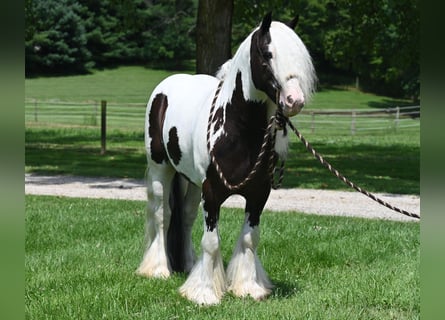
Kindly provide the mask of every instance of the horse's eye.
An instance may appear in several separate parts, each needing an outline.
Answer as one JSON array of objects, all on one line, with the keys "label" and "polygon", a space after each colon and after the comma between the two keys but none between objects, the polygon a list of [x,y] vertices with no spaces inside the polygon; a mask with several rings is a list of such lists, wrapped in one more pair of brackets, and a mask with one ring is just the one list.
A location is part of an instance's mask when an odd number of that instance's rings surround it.
[{"label": "horse's eye", "polygon": [[264,59],[268,60],[272,59],[272,53],[269,51],[267,51],[263,53],[263,55]]}]

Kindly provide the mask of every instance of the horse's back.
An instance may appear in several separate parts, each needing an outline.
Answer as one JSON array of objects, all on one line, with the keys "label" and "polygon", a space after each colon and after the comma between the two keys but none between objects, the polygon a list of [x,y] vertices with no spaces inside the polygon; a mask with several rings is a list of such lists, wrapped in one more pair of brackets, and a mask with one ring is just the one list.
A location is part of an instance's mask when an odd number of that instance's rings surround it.
[{"label": "horse's back", "polygon": [[206,133],[208,116],[213,96],[219,81],[214,77],[207,75],[176,74],[164,79],[154,90],[147,105],[146,122],[146,146],[149,158],[170,162],[176,169],[184,174],[191,180],[199,185],[208,163],[206,145]]}]

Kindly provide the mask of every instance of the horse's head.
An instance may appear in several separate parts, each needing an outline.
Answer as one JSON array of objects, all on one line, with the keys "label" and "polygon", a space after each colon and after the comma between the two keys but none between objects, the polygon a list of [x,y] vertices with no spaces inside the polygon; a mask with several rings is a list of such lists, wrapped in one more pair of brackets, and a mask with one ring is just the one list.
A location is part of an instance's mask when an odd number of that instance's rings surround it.
[{"label": "horse's head", "polygon": [[270,12],[264,18],[259,28],[252,34],[250,52],[250,62],[253,82],[256,88],[266,93],[271,100],[277,103],[286,117],[290,117],[299,113],[313,93],[316,79],[315,73],[311,58],[305,46],[297,34],[293,31],[298,19],[295,19],[287,25],[279,22],[272,22]]}]

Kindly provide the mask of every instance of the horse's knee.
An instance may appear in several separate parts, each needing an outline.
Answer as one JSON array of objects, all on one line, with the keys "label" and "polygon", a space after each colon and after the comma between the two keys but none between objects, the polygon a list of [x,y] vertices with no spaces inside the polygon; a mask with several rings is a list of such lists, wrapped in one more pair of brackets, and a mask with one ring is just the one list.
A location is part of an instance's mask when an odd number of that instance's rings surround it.
[{"label": "horse's knee", "polygon": [[147,188],[148,195],[156,199],[157,198],[159,199],[163,197],[163,193],[164,189],[163,184],[159,181],[154,181],[148,185]]},{"label": "horse's knee", "polygon": [[207,231],[205,232],[201,242],[202,247],[203,251],[204,251],[212,256],[213,256],[218,252],[219,248],[219,237],[217,232],[217,228],[212,231]]},{"label": "horse's knee", "polygon": [[241,238],[242,244],[244,248],[248,248],[254,250],[257,248],[259,241],[260,237],[259,226],[256,226],[252,227],[247,224],[246,223],[243,229]]}]

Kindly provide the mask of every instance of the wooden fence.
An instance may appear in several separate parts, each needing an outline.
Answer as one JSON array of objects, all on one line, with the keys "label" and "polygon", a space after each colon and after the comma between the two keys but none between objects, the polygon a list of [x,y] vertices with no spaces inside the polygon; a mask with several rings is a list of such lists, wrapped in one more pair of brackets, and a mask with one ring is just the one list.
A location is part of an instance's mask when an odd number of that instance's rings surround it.
[{"label": "wooden fence", "polygon": [[[106,131],[115,129],[122,130],[132,130],[139,131],[144,129],[145,113],[146,104],[136,103],[112,103],[104,101],[68,102],[64,101],[28,99],[25,102],[25,125],[44,126],[61,126],[100,127],[102,138],[102,152],[105,153],[106,147]],[[324,134],[355,135],[361,133],[368,133],[382,132],[386,133],[420,127],[420,106],[410,106],[379,109],[359,109],[355,110],[337,109],[328,109],[320,110],[307,108],[291,120],[303,132],[314,134]]]}]

